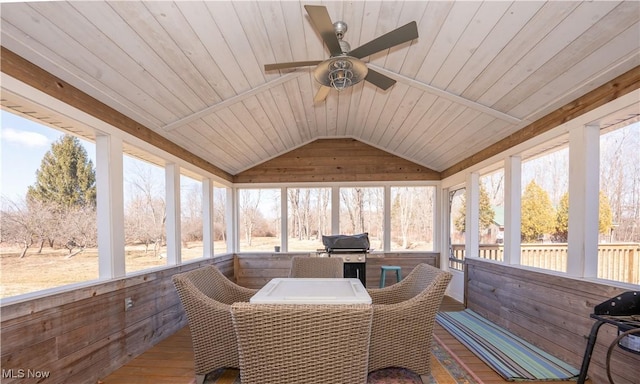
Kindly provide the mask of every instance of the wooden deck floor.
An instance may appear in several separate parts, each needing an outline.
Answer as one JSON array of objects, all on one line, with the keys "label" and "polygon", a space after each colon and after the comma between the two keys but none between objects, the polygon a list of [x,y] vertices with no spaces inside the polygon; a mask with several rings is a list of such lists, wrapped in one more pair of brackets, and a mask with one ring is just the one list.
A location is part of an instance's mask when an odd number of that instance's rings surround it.
[{"label": "wooden deck floor", "polygon": [[[186,327],[161,342],[102,380],[101,384],[195,384],[192,347],[189,331]],[[503,384],[507,382],[440,326],[436,323],[434,333],[454,355],[461,359],[472,375],[476,377],[480,384]],[[441,307],[441,311],[455,311],[464,309],[462,304],[446,296]],[[564,381],[549,381],[544,384],[564,384]]]}]

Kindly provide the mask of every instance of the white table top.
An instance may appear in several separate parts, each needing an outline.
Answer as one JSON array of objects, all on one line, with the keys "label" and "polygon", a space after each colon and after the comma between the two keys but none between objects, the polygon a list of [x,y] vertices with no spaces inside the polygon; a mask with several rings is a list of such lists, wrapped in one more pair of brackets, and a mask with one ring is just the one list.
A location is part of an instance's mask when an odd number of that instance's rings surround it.
[{"label": "white table top", "polygon": [[274,278],[262,288],[250,299],[250,303],[256,304],[371,304],[371,298],[360,280],[355,278]]}]

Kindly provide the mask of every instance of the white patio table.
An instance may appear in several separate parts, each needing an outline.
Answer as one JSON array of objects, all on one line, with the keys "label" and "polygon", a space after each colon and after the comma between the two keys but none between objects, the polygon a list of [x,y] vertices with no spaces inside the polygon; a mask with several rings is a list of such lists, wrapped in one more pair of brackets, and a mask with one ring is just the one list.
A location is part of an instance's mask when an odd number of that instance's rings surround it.
[{"label": "white patio table", "polygon": [[274,278],[262,288],[250,299],[250,303],[255,304],[371,304],[371,298],[360,280],[355,278]]}]

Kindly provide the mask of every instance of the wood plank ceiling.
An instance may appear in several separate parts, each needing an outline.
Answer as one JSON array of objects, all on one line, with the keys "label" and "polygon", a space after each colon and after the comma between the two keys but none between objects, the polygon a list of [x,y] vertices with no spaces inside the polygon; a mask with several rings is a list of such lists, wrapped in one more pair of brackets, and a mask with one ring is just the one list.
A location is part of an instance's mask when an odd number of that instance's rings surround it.
[{"label": "wood plank ceiling", "polygon": [[[236,174],[320,138],[352,138],[439,172],[516,132],[536,120],[640,64],[640,2],[634,1],[485,1],[348,1],[303,2],[289,1],[117,1],[1,3],[1,42],[6,48],[230,174]],[[365,58],[368,66],[398,81],[386,92],[364,81],[342,92],[332,91],[322,104],[312,101],[319,87],[312,75],[313,67],[265,72],[263,64],[327,59],[329,55],[305,11],[304,4],[326,5],[332,21],[343,20],[350,27],[344,38],[354,48],[411,21],[417,21],[419,38]]]}]

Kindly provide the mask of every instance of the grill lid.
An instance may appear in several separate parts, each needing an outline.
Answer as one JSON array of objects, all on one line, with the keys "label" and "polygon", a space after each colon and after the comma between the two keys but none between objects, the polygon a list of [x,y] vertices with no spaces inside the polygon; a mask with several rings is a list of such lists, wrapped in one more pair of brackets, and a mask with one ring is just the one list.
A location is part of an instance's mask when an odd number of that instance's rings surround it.
[{"label": "grill lid", "polygon": [[333,235],[327,236],[323,235],[322,238],[323,244],[328,252],[335,250],[365,250],[369,250],[370,245],[368,237],[368,233],[361,233],[363,234],[349,235]]}]

